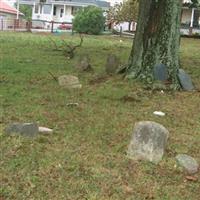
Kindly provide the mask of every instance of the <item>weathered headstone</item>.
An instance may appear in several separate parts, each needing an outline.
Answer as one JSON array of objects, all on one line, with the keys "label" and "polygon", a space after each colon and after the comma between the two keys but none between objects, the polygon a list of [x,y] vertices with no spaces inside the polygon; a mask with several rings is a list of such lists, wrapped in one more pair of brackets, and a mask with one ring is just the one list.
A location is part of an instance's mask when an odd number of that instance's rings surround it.
[{"label": "weathered headstone", "polygon": [[92,69],[90,62],[90,60],[88,56],[85,56],[81,57],[77,66],[77,69],[80,71],[91,71]]},{"label": "weathered headstone", "polygon": [[155,80],[164,81],[166,81],[168,78],[168,74],[166,65],[162,64],[158,64],[154,66],[153,72]]},{"label": "weathered headstone", "polygon": [[136,123],[136,124],[134,128],[133,135],[127,153],[129,158],[136,160],[147,160],[154,163],[157,163],[162,160],[165,148],[169,133],[167,129],[163,126],[162,125],[155,122],[147,121],[143,121]]},{"label": "weathered headstone", "polygon": [[35,123],[13,123],[9,125],[8,125],[5,130],[6,133],[11,135],[16,134],[18,134],[26,136],[33,137],[37,135],[38,133],[38,125]]},{"label": "weathered headstone", "polygon": [[180,154],[176,156],[176,160],[178,161],[179,165],[183,167],[189,174],[193,174],[198,172],[199,166],[199,165],[195,159],[190,156],[189,156],[185,154]]},{"label": "weathered headstone", "polygon": [[116,73],[117,70],[120,65],[119,59],[115,56],[117,55],[111,54],[109,55],[108,55],[106,63],[106,71],[108,74],[112,74]]},{"label": "weathered headstone", "polygon": [[81,88],[82,86],[79,81],[78,77],[70,75],[63,75],[59,77],[58,76],[58,81],[60,86],[70,89],[77,88]]},{"label": "weathered headstone", "polygon": [[191,91],[194,90],[194,86],[190,77],[183,69],[179,69],[178,77],[181,85],[183,89],[187,91]]}]

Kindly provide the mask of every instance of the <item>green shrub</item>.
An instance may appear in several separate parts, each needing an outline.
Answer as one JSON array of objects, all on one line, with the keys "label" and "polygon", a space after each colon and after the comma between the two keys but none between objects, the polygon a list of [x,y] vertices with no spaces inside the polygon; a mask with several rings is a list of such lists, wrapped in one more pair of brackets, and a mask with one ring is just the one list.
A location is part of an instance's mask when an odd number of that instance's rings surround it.
[{"label": "green shrub", "polygon": [[104,18],[102,9],[93,6],[89,6],[80,10],[79,11],[76,15],[73,21],[73,29],[78,32],[81,33],[94,34],[98,34],[103,30],[105,22],[105,16]]}]

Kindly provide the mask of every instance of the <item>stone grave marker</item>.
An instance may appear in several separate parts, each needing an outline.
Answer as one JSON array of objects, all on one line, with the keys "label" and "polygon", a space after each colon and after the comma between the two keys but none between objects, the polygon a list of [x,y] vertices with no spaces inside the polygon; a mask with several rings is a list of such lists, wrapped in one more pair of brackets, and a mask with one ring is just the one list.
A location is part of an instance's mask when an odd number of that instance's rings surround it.
[{"label": "stone grave marker", "polygon": [[194,90],[194,86],[190,77],[183,69],[179,69],[178,77],[181,85],[183,89],[187,91],[191,91]]},{"label": "stone grave marker", "polygon": [[143,121],[136,123],[128,150],[128,157],[135,160],[146,160],[155,163],[157,163],[162,160],[165,148],[169,133],[167,129],[163,126],[162,125],[155,122],[149,121]]}]

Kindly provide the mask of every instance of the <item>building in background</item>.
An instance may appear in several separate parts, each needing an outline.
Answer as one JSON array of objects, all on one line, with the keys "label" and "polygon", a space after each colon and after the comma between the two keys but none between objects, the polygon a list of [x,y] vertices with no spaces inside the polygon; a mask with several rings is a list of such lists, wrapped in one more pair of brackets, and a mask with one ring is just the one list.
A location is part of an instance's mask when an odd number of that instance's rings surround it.
[{"label": "building in background", "polygon": [[124,3],[122,2],[125,0],[105,0],[110,3],[111,6],[114,6],[116,4]]},{"label": "building in background", "polygon": [[4,0],[0,0],[0,30],[4,30],[11,29],[15,28],[17,25],[17,20],[16,22],[17,16],[17,15],[19,16],[19,20],[22,19],[23,15],[21,12],[18,13],[17,9],[10,5],[5,1]]},{"label": "building in background", "polygon": [[183,2],[183,6],[181,16],[181,34],[185,35],[200,34],[200,8],[196,8],[191,6],[191,1],[189,0],[184,0]]},{"label": "building in background", "polygon": [[32,6],[32,20],[35,21],[46,21],[48,22],[53,21],[56,23],[72,23],[72,20],[80,8],[90,6],[95,6],[100,7],[104,10],[105,10],[109,9],[110,5],[110,3],[106,1],[94,0],[19,0],[20,4],[23,4]]}]

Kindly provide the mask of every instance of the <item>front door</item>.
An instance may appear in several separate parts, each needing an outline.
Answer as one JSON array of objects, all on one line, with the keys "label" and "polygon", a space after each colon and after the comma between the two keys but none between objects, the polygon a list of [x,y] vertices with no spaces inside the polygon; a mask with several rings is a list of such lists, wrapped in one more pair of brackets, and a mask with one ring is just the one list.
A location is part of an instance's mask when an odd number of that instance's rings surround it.
[{"label": "front door", "polygon": [[62,7],[60,10],[60,18],[62,18],[64,13],[64,9]]}]

